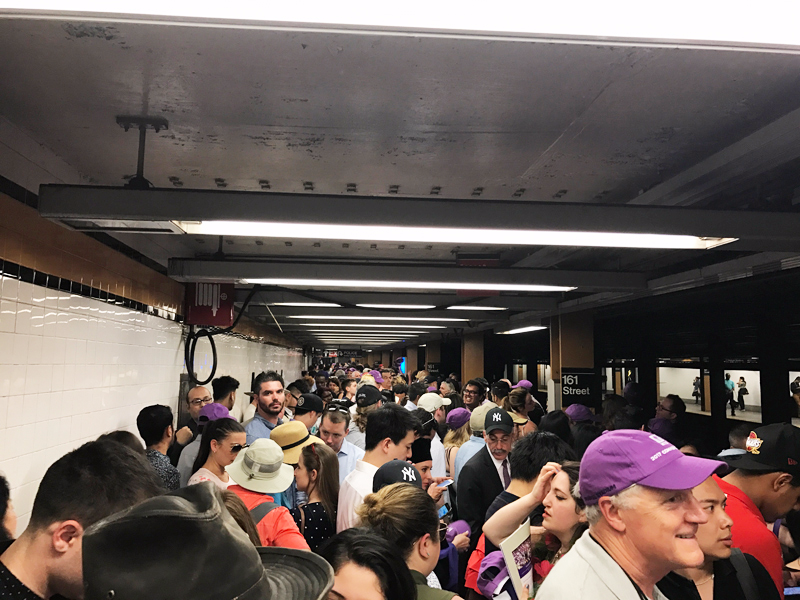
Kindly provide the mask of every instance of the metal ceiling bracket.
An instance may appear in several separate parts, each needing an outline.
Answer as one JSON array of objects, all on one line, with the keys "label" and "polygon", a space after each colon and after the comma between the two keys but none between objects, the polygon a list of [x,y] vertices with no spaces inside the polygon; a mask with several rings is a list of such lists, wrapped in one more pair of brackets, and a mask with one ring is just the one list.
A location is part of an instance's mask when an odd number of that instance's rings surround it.
[{"label": "metal ceiling bracket", "polygon": [[129,189],[142,190],[146,190],[154,187],[143,175],[146,138],[146,132],[148,128],[152,128],[158,134],[162,129],[166,130],[169,126],[168,120],[162,117],[138,116],[117,116],[116,121],[126,132],[133,128],[139,129],[139,138],[137,168],[136,175],[127,182],[124,187]]}]

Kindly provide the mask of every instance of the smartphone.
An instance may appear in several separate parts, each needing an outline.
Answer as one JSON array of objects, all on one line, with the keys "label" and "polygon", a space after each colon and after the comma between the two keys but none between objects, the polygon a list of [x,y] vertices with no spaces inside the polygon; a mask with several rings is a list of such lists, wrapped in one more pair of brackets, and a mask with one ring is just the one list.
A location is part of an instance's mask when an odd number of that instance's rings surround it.
[{"label": "smartphone", "polygon": [[441,519],[445,518],[449,513],[450,513],[451,509],[447,504],[444,504],[438,511],[438,518]]},{"label": "smartphone", "polygon": [[448,479],[437,485],[437,487],[443,488],[447,488],[448,487],[454,483],[454,480],[450,479]]},{"label": "smartphone", "polygon": [[790,588],[785,588],[784,590],[785,596],[796,595],[800,595],[800,587],[792,587]]}]

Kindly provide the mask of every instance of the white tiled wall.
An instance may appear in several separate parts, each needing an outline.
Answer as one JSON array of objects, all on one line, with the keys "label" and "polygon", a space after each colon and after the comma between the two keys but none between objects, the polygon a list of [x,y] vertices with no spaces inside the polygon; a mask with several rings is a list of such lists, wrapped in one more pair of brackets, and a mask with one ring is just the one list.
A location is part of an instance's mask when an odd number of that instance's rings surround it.
[{"label": "white tiled wall", "polygon": [[[18,533],[26,526],[38,483],[49,465],[65,453],[107,431],[124,428],[136,433],[135,418],[142,407],[158,403],[177,409],[180,375],[183,371],[182,327],[174,322],[106,303],[40,287],[3,277],[0,281],[0,471],[6,475],[12,488],[12,499],[19,516]],[[217,375],[230,374],[241,382],[243,391],[249,387],[251,372],[269,368],[283,369],[286,377],[292,379],[299,376],[303,357],[298,352],[225,336],[217,336],[218,362]],[[196,355],[196,368],[202,379],[205,368],[207,342],[200,341]],[[248,399],[241,393],[239,401],[243,406]]]}]

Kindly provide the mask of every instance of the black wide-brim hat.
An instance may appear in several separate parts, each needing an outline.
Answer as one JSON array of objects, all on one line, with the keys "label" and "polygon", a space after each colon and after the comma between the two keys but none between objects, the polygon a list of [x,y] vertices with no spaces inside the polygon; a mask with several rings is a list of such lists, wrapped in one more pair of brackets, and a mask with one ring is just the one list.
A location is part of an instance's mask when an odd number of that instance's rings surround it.
[{"label": "black wide-brim hat", "polygon": [[333,569],[321,557],[309,551],[272,547],[256,548],[225,508],[220,490],[208,481],[151,499],[100,521],[86,530],[83,541],[84,600],[324,600],[333,583]]}]

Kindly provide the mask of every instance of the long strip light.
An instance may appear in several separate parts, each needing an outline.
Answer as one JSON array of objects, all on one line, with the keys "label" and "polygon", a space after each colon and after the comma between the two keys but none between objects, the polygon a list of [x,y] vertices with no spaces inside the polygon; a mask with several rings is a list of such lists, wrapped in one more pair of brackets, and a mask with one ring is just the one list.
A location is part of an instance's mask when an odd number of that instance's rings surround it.
[{"label": "long strip light", "polygon": [[313,302],[283,302],[279,303],[271,303],[271,306],[292,307],[341,307],[341,305],[335,303]]},{"label": "long strip light", "polygon": [[345,240],[356,241],[466,245],[471,244],[490,245],[559,246],[660,249],[707,249],[735,241],[737,238],[709,238],[686,235],[610,232],[505,229],[417,227],[386,226],[243,221],[205,221],[197,222],[175,221],[176,225],[188,234],[236,236],[269,238]]},{"label": "long strip light", "polygon": [[643,11],[640,0],[614,0],[602,3],[584,0],[567,3],[521,3],[509,0],[500,0],[492,4],[492,10],[453,10],[453,3],[438,3],[421,0],[407,0],[400,11],[395,5],[358,0],[342,3],[314,0],[298,3],[260,3],[249,0],[232,0],[222,3],[191,0],[140,0],[134,4],[121,0],[9,0],[3,4],[10,8],[125,14],[132,14],[295,24],[310,23],[332,27],[410,29],[408,36],[420,30],[494,32],[504,34],[539,34],[600,37],[645,38],[660,40],[707,40],[764,44],[799,44],[794,19],[774,19],[775,14],[795,14],[787,0],[766,0],[759,4],[758,10],[720,10],[720,3],[691,0],[673,0],[669,10],[659,12],[658,18],[652,18],[652,11]]},{"label": "long strip light", "polygon": [[369,288],[392,289],[412,289],[417,290],[432,287],[439,289],[457,290],[547,292],[567,292],[575,289],[576,287],[526,284],[470,283],[428,281],[430,282],[410,281],[357,280],[315,279],[270,278],[245,279],[244,284],[306,287],[319,288]]},{"label": "long strip light", "polygon": [[308,333],[318,334],[323,333],[350,334],[383,334],[406,335],[423,335],[429,332],[418,330],[386,330],[379,328],[380,329],[360,330],[345,330],[345,331],[333,329],[309,329]]},{"label": "long strip light", "polygon": [[[397,324],[375,324],[374,326],[382,329],[401,328],[430,329],[446,329],[448,326],[439,325],[419,324],[405,324],[401,325]],[[361,328],[374,325],[364,323],[351,323],[347,324],[335,323],[304,323],[296,325],[303,327],[324,327],[347,328]]]},{"label": "long strip light", "polygon": [[416,310],[433,309],[437,307],[434,305],[424,305],[402,304],[356,304],[357,307],[365,308],[392,309],[401,309]]},{"label": "long strip light", "polygon": [[547,328],[544,326],[531,326],[500,332],[497,334],[510,335],[542,330]]},{"label": "long strip light", "polygon": [[460,305],[446,307],[449,310],[480,311],[504,311],[509,309],[506,307],[482,306]]},{"label": "long strip light", "polygon": [[469,319],[459,318],[436,318],[414,317],[375,316],[343,316],[321,315],[292,315],[286,317],[292,319],[320,319],[343,320],[349,320],[390,321],[422,321],[445,322],[465,322]]}]

